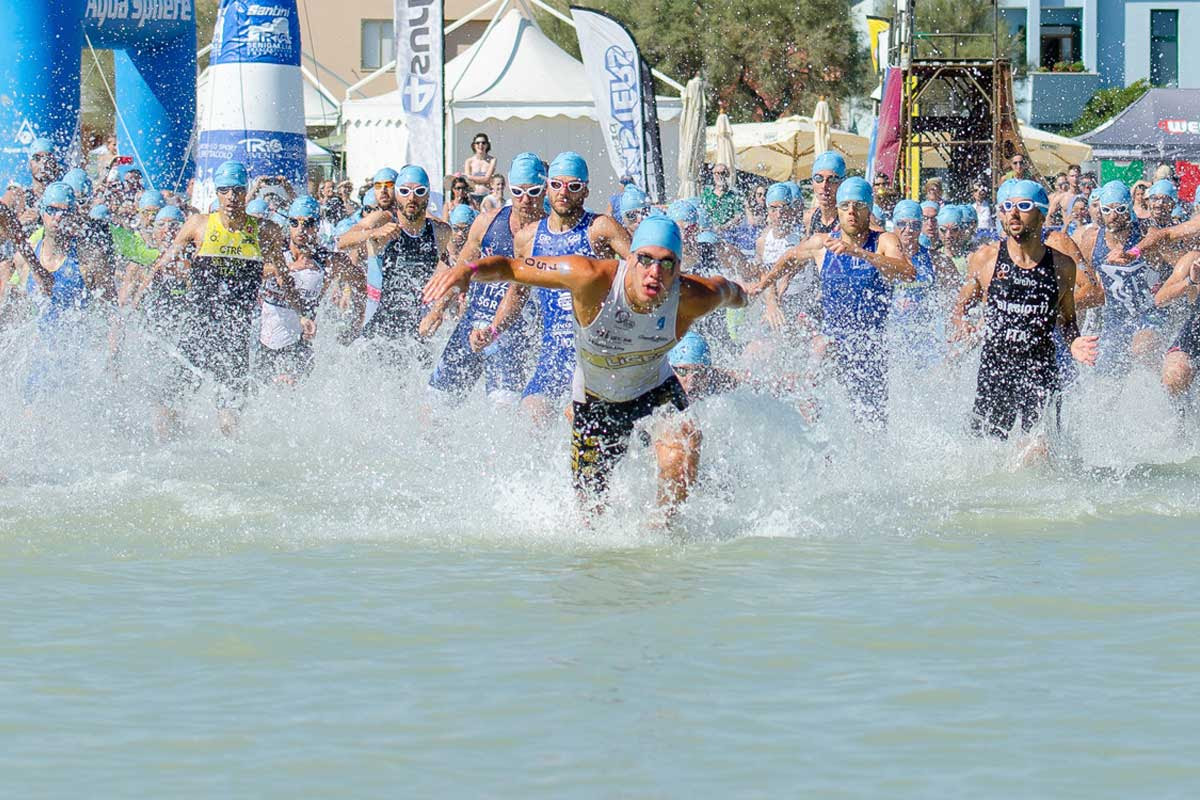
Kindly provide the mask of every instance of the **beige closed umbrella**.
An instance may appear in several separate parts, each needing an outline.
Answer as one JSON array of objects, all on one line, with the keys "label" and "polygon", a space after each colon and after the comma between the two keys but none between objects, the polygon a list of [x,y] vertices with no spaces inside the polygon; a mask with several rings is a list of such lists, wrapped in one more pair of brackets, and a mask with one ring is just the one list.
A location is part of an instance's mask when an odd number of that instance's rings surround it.
[{"label": "beige closed umbrella", "polygon": [[736,153],[733,140],[733,129],[727,114],[723,112],[718,115],[715,127],[716,139],[715,164],[724,165],[729,171],[730,186],[736,186]]},{"label": "beige closed umbrella", "polygon": [[[739,170],[779,181],[808,178],[815,157],[813,121],[808,117],[792,116],[770,122],[733,124],[731,138]],[[850,132],[831,129],[828,149],[842,154],[849,169],[865,170],[869,144],[868,138]],[[708,135],[709,146],[707,158],[714,163],[721,163],[716,144],[718,140],[715,128],[710,128]]]},{"label": "beige closed umbrella", "polygon": [[698,196],[700,192],[699,175],[705,154],[705,140],[706,136],[704,86],[703,80],[697,76],[688,81],[682,96],[682,108],[680,120],[680,138],[678,164],[679,187],[678,198],[683,199]]},{"label": "beige closed umbrella", "polygon": [[816,105],[812,117],[814,152],[818,155],[831,150],[831,140],[832,117],[829,106],[823,95]]}]

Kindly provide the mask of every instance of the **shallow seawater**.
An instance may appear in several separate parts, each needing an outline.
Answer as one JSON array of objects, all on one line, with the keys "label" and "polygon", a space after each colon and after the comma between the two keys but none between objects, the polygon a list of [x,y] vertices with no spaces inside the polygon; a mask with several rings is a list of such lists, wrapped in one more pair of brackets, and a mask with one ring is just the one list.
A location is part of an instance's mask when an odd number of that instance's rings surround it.
[{"label": "shallow seawater", "polygon": [[1181,797],[1195,795],[1200,637],[1200,539],[1200,462],[1190,428],[1181,432],[1150,371],[1117,382],[1086,375],[1067,397],[1049,464],[1020,468],[1018,446],[983,443],[963,433],[973,385],[973,363],[896,371],[888,433],[857,433],[835,388],[819,390],[822,418],[809,425],[792,403],[742,390],[693,408],[706,437],[701,487],[668,532],[646,522],[654,494],[652,454],[637,446],[616,474],[610,513],[584,527],[570,491],[565,420],[542,430],[478,397],[452,408],[430,397],[422,374],[380,369],[360,350],[319,341],[317,371],[300,390],[265,389],[248,407],[237,439],[220,438],[207,389],[188,404],[183,436],[162,446],[151,435],[152,387],[159,367],[134,336],[116,384],[98,359],[81,363],[83,388],[25,415],[19,399],[21,358],[0,387],[9,414],[0,436],[0,572],[6,622],[0,629],[0,787],[19,797],[403,796],[640,797]]}]

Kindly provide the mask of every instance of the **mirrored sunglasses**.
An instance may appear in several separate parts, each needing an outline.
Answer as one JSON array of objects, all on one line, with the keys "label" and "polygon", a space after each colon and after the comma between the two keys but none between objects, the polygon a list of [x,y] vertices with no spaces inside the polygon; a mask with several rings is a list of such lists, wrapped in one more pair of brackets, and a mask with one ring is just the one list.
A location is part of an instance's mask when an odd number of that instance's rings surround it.
[{"label": "mirrored sunglasses", "polygon": [[559,191],[565,189],[571,193],[577,193],[582,191],[587,186],[586,182],[580,181],[573,181],[565,182],[557,180],[549,180],[549,186],[552,190]]}]

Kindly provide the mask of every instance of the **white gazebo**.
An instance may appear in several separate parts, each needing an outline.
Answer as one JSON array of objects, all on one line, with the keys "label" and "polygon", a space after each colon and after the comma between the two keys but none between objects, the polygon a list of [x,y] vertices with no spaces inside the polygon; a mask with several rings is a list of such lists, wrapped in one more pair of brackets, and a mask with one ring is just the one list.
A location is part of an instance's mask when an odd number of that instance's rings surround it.
[{"label": "white gazebo", "polygon": [[[575,150],[587,158],[591,174],[590,207],[599,211],[619,189],[596,118],[593,99],[583,64],[554,44],[530,18],[515,8],[498,18],[479,41],[445,65],[447,119],[446,132],[446,174],[460,171],[468,155],[467,145],[479,131],[487,134],[502,172],[516,153],[530,150],[549,160],[560,151]],[[367,180],[381,165],[400,166],[393,163],[404,148],[407,134],[398,90],[380,96],[343,102],[341,123],[345,136],[347,175],[358,184]],[[667,195],[673,195],[678,179],[673,168],[678,157],[680,97],[657,97]]]}]

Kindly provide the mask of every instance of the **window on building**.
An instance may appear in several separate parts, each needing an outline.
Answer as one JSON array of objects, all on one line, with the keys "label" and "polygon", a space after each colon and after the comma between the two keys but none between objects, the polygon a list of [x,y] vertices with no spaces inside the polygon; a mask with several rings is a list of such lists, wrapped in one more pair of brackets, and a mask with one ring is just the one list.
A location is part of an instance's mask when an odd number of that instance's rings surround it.
[{"label": "window on building", "polygon": [[1040,20],[1040,66],[1049,69],[1058,63],[1071,64],[1082,60],[1082,16],[1081,9],[1073,8],[1042,8]]},{"label": "window on building", "polygon": [[393,59],[395,55],[394,42],[394,20],[374,20],[366,19],[362,21],[361,46],[361,65],[364,70],[376,70]]},{"label": "window on building", "polygon": [[1151,84],[1157,86],[1176,86],[1178,82],[1178,10],[1151,10],[1150,75]]},{"label": "window on building", "polygon": [[999,12],[1000,26],[1000,35],[1006,38],[1001,41],[1007,43],[1007,51],[1016,71],[1021,73],[1025,71],[1026,46],[1027,8],[1001,8]]}]

